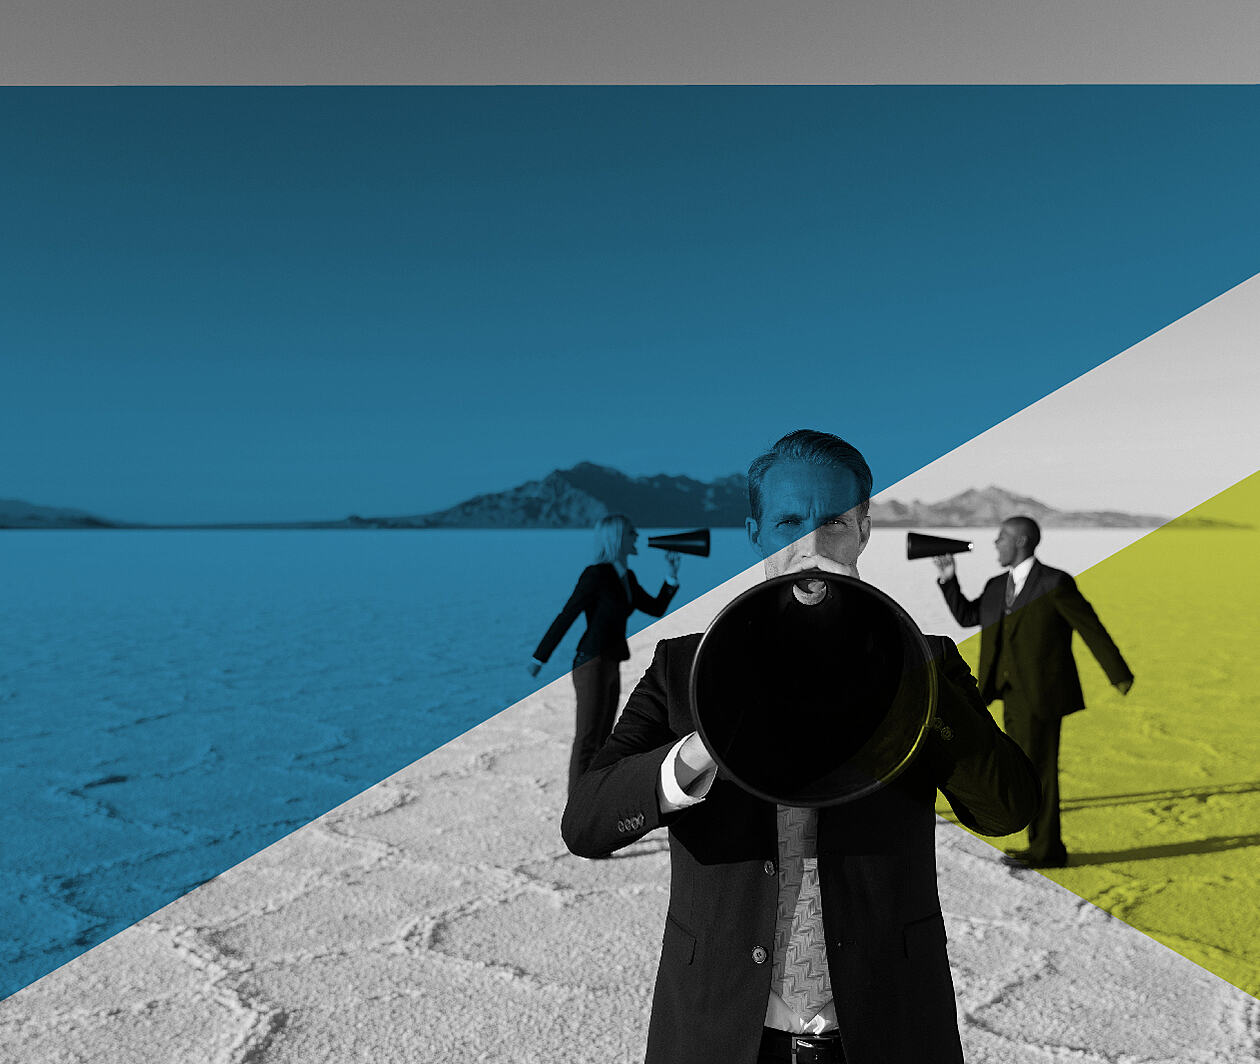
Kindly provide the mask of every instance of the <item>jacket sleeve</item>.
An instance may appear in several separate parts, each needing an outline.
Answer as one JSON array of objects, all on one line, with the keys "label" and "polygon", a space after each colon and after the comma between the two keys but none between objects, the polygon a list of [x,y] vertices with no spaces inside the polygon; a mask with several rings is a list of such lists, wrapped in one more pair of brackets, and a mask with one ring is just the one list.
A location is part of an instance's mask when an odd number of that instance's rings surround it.
[{"label": "jacket sleeve", "polygon": [[1060,614],[1083,639],[1112,684],[1133,679],[1133,675],[1118,648],[1102,624],[1091,604],[1082,596],[1072,576],[1067,576],[1052,593],[1052,602]]},{"label": "jacket sleeve", "polygon": [[981,599],[969,600],[963,595],[957,577],[951,577],[939,585],[947,603],[958,624],[964,627],[973,627],[981,624]]},{"label": "jacket sleeve", "polygon": [[1042,797],[1035,768],[1017,744],[998,728],[980,696],[975,679],[951,640],[935,639],[940,680],[938,711],[929,740],[929,754],[935,762],[937,784],[961,823],[982,835],[999,836],[1011,834],[1027,826],[1037,811]]},{"label": "jacket sleeve", "polygon": [[660,617],[664,615],[670,602],[676,593],[679,586],[663,582],[659,593],[654,597],[648,596],[636,579],[632,571],[628,570],[632,593],[633,604],[635,608],[652,616]]},{"label": "jacket sleeve", "polygon": [[597,571],[593,565],[583,571],[572,594],[546,632],[534,653],[534,657],[541,662],[546,662],[555,648],[564,637],[574,621],[583,611],[597,592]]},{"label": "jacket sleeve", "polygon": [[604,856],[638,839],[660,826],[663,820],[658,797],[658,780],[661,766],[678,737],[669,728],[666,688],[667,644],[663,642],[657,646],[653,662],[629,698],[612,734],[571,792],[561,822],[561,834],[570,851],[581,857]]}]

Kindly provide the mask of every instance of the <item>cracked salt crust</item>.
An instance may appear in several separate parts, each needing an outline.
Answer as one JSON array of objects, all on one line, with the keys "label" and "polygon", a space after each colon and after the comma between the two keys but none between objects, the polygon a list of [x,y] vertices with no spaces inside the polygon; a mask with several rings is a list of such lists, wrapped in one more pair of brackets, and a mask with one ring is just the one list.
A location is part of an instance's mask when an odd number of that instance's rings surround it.
[{"label": "cracked salt crust", "polygon": [[[651,835],[613,860],[587,863],[567,855],[557,833],[572,710],[570,686],[561,680],[186,896],[0,1004],[0,1060],[17,1064],[307,1064],[315,1060],[370,1064],[622,1061],[640,1061],[667,894],[668,853],[662,834]],[[1240,1064],[1260,1060],[1260,1003],[1039,875],[1013,875],[994,860],[991,847],[942,821],[937,831],[939,874],[968,1064]],[[636,644],[631,668],[644,669],[655,637],[698,626],[682,611]]]}]

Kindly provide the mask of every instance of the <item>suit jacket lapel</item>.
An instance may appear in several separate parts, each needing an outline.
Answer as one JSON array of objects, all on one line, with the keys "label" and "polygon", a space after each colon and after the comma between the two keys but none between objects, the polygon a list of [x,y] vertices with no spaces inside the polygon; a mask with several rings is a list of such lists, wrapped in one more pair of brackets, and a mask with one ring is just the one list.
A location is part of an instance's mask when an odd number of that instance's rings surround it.
[{"label": "suit jacket lapel", "polygon": [[1012,632],[1017,626],[1022,616],[1024,607],[1032,603],[1041,593],[1039,587],[1042,575],[1040,563],[1035,559],[1023,586],[1017,595],[1011,608],[1011,613],[1006,622]]}]

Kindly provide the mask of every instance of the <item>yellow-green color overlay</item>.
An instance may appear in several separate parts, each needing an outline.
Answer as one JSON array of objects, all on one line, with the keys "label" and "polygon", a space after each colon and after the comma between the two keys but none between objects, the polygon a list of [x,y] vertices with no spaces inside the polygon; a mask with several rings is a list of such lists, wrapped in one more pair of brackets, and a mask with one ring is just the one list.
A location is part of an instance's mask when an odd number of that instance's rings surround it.
[{"label": "yellow-green color overlay", "polygon": [[[1123,652],[1137,679],[1127,698],[1114,691],[1078,636],[1074,648],[1088,708],[1064,720],[1060,760],[1064,839],[1071,855],[1069,868],[1040,873],[1252,995],[1260,997],[1260,474],[1256,474],[1078,576],[1078,583]],[[978,635],[960,647],[974,671],[980,650]],[[1041,551],[1052,563],[1052,529]],[[1024,845],[1014,837],[1003,845]]]}]

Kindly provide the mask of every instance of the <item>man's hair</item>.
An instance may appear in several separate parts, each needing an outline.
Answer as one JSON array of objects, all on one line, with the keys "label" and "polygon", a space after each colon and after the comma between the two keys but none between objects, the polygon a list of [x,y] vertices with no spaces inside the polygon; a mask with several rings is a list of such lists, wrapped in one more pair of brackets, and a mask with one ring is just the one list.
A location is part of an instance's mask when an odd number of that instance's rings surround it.
[{"label": "man's hair", "polygon": [[624,514],[614,513],[604,515],[595,523],[594,532],[596,551],[595,564],[611,562],[618,557],[622,538],[627,528],[633,526],[630,518]]},{"label": "man's hair", "polygon": [[748,485],[750,509],[753,519],[760,522],[762,514],[761,484],[766,474],[775,463],[783,459],[804,461],[822,466],[841,467],[848,470],[856,481],[859,497],[855,504],[860,506],[860,516],[864,517],[868,515],[873,479],[869,466],[860,451],[835,434],[809,429],[799,429],[782,437],[767,451],[753,460],[748,469]]},{"label": "man's hair", "polygon": [[1006,519],[1005,524],[1012,525],[1017,535],[1026,536],[1028,549],[1033,552],[1041,540],[1041,531],[1037,522],[1031,517],[1024,515],[1019,515]]}]

